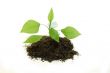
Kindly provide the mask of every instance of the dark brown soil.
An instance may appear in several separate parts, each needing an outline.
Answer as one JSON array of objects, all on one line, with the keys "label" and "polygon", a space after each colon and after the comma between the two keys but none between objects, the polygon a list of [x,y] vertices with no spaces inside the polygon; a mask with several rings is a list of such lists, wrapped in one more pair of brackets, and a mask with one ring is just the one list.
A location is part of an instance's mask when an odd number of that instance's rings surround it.
[{"label": "dark brown soil", "polygon": [[30,56],[32,58],[39,59],[37,58],[41,58],[42,61],[47,61],[51,62],[55,60],[65,61],[65,60],[69,59],[73,59],[74,55],[78,55],[78,52],[73,50],[74,46],[73,48],[73,45],[69,39],[65,38],[60,38],[60,42],[58,43],[49,37],[48,36],[44,36],[39,42],[33,43],[29,46],[28,45],[27,50],[28,56]]}]

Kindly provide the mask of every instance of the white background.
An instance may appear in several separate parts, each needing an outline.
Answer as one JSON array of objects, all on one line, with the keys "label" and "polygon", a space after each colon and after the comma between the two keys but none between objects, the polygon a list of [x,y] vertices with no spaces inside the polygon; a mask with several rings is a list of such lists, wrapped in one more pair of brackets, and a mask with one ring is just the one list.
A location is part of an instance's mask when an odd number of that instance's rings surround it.
[{"label": "white background", "polygon": [[[0,73],[110,73],[110,23],[110,1],[108,0],[0,0]],[[72,40],[75,46],[75,48],[80,54],[81,55],[74,60],[68,60],[64,63],[60,62],[52,62],[52,63],[37,61],[31,60],[26,54],[25,48],[23,42],[29,35],[20,33],[20,31],[25,21],[29,19],[34,19],[38,21],[42,24],[48,24],[47,16],[49,11],[51,7],[53,8],[55,15],[55,20],[53,21],[57,21],[58,25],[58,29],[64,28],[64,27],[69,25],[73,26],[78,30],[79,30],[81,34],[82,35]],[[38,34],[48,34],[47,29],[43,26],[42,25]],[[63,36],[62,33],[61,36]]]}]

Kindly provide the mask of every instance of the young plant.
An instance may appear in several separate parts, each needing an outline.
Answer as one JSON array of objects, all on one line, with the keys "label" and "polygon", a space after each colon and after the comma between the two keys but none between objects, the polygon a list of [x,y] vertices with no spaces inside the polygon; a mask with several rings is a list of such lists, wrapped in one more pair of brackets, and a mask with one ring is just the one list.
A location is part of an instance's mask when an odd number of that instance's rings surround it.
[{"label": "young plant", "polygon": [[[24,25],[21,31],[23,33],[33,34],[38,32],[39,31],[40,23],[34,20],[28,20]],[[52,8],[51,8],[49,13],[48,16],[49,25],[48,26],[49,36],[54,40],[57,42],[59,42],[59,37],[60,37],[58,32],[52,25],[54,24],[52,22],[54,18],[54,13]],[[62,29],[61,30],[61,31],[64,35],[66,38],[71,39],[72,39],[80,35],[80,34],[74,27],[68,26]],[[44,36],[42,35],[32,35],[23,43],[32,43],[37,42]]]}]

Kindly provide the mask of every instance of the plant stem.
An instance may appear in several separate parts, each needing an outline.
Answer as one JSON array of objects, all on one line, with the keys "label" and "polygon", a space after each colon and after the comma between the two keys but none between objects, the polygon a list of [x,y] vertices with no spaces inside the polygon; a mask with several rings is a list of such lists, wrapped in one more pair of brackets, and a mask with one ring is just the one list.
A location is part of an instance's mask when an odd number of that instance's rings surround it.
[{"label": "plant stem", "polygon": [[44,24],[40,24],[46,27],[48,29],[50,28],[46,25]]},{"label": "plant stem", "polygon": [[50,30],[51,27],[51,23],[50,21],[49,28]]}]

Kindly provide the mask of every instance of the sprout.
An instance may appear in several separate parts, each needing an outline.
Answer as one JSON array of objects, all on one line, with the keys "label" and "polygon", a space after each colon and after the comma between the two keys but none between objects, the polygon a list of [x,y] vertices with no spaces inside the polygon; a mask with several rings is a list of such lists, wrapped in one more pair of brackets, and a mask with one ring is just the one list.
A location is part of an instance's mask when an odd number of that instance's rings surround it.
[{"label": "sprout", "polygon": [[[54,13],[52,8],[51,8],[49,13],[48,16],[49,25],[46,26],[48,26],[49,36],[54,40],[57,42],[59,42],[59,36],[60,38],[58,31],[54,28],[57,27],[57,23],[55,22],[53,22],[54,17]],[[40,23],[36,21],[31,19],[32,20],[28,20],[27,23],[26,21],[21,31],[23,33],[33,34],[38,32],[39,30],[39,28],[41,24]],[[72,39],[80,35],[80,34],[74,27],[68,26],[62,29],[61,30],[61,31],[64,35],[66,38],[71,39]],[[44,36],[42,35],[32,35],[23,43],[32,43],[37,42]]]}]

